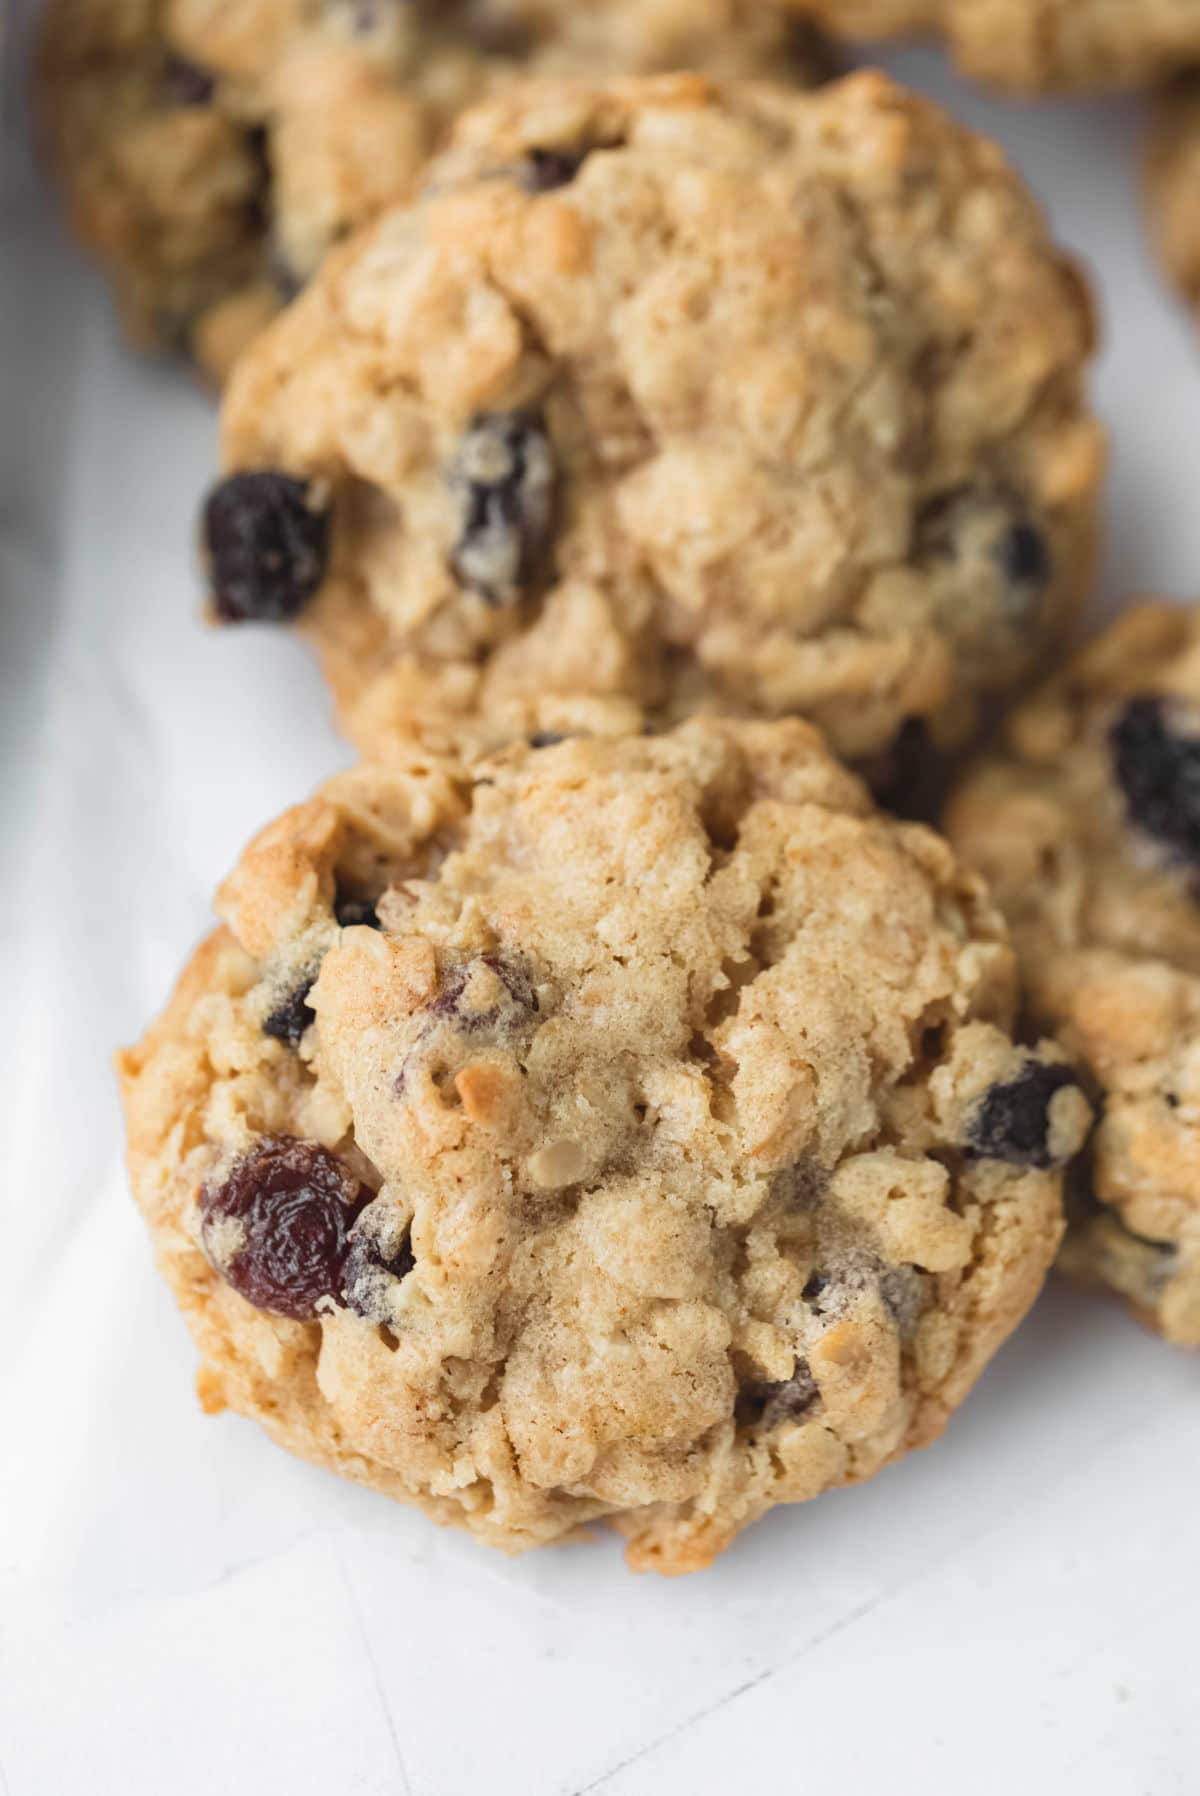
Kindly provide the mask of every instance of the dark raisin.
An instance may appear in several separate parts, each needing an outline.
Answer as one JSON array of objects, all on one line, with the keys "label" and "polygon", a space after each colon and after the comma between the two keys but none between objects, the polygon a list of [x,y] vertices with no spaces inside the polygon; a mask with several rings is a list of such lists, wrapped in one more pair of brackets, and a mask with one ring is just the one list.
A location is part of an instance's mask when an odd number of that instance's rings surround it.
[{"label": "dark raisin", "polygon": [[339,893],[335,899],[335,915],[337,923],[344,928],[360,926],[378,930],[382,928],[375,905],[373,901],[346,896]]},{"label": "dark raisin", "polygon": [[244,133],[244,140],[247,152],[255,166],[256,170],[264,184],[269,182],[271,174],[270,141],[268,130],[265,125],[254,125],[248,127]]},{"label": "dark raisin", "polygon": [[201,1237],[207,1256],[226,1282],[257,1309],[299,1320],[313,1320],[323,1300],[341,1301],[350,1230],[372,1196],[331,1153],[317,1144],[286,1137],[265,1138],[253,1151],[236,1161],[222,1184],[205,1187],[200,1196]]},{"label": "dark raisin", "polygon": [[212,491],[204,509],[203,536],[217,615],[225,621],[280,621],[294,618],[319,586],[327,568],[329,513],[312,505],[310,484],[272,471],[255,471],[229,476]]},{"label": "dark raisin", "polygon": [[528,744],[532,749],[539,750],[558,745],[568,739],[565,735],[550,731],[540,731],[532,734],[528,737]]},{"label": "dark raisin", "polygon": [[1027,521],[1013,520],[1001,531],[996,544],[996,552],[1006,579],[1013,589],[1032,586],[1041,587],[1048,583],[1052,572],[1052,563],[1047,543],[1043,534]]},{"label": "dark raisin", "polygon": [[935,822],[942,810],[954,768],[953,760],[935,745],[925,719],[913,717],[905,720],[894,741],[885,752],[860,768],[877,799],[891,812],[906,820]]},{"label": "dark raisin", "polygon": [[1131,822],[1191,864],[1200,864],[1200,735],[1177,734],[1172,728],[1167,703],[1159,697],[1141,697],[1130,701],[1110,729],[1110,747],[1115,774],[1126,802]]},{"label": "dark raisin", "polygon": [[163,66],[161,78],[161,91],[167,104],[180,108],[193,108],[205,106],[211,101],[216,87],[215,77],[207,70],[183,58],[169,53]]},{"label": "dark raisin", "polygon": [[819,1400],[819,1389],[806,1359],[797,1357],[791,1378],[777,1382],[752,1382],[742,1385],[738,1395],[736,1410],[737,1420],[770,1429],[787,1420],[794,1420],[810,1412]]},{"label": "dark raisin", "polygon": [[528,414],[502,413],[477,416],[463,439],[449,471],[449,485],[459,504],[459,531],[451,562],[458,578],[490,606],[515,604],[539,577],[552,525],[556,471],[553,450],[542,419]]},{"label": "dark raisin", "polygon": [[257,241],[269,235],[272,222],[271,186],[272,178],[270,140],[266,126],[256,125],[244,130],[243,141],[255,180],[255,190],[247,200],[244,211],[244,227],[247,235]]},{"label": "dark raisin", "polygon": [[263,1033],[296,1049],[315,1014],[307,1001],[317,977],[316,970],[303,975],[301,980],[268,1014],[262,1025]]},{"label": "dark raisin", "polygon": [[788,25],[785,55],[788,60],[810,85],[819,85],[831,80],[842,71],[829,39],[813,22],[798,19]]},{"label": "dark raisin", "polygon": [[817,1302],[830,1283],[828,1275],[815,1270],[810,1276],[803,1288],[802,1296],[805,1301],[811,1303]]},{"label": "dark raisin", "polygon": [[360,1222],[350,1241],[343,1267],[342,1290],[344,1303],[362,1319],[384,1325],[390,1320],[391,1308],[388,1300],[391,1289],[414,1269],[415,1263],[409,1232],[405,1230],[397,1242],[390,1243],[368,1227],[370,1216],[368,1212],[366,1221]]},{"label": "dark raisin", "polygon": [[945,625],[957,635],[983,646],[998,628],[1007,633],[1019,632],[1035,619],[1053,579],[1054,563],[1049,541],[1016,494],[1003,487],[961,487],[926,504],[917,523],[917,559],[941,568],[948,577],[947,603],[943,607]]},{"label": "dark raisin", "polygon": [[535,147],[526,153],[517,169],[517,181],[530,194],[544,193],[570,184],[589,153],[588,148],[573,150],[548,149]]},{"label": "dark raisin", "polygon": [[1081,1227],[1091,1221],[1104,1210],[1094,1191],[1094,1146],[1090,1141],[1066,1169],[1063,1184],[1063,1206],[1069,1227]]},{"label": "dark raisin", "polygon": [[984,1096],[971,1118],[968,1131],[969,1149],[974,1155],[1015,1165],[1047,1169],[1054,1163],[1049,1144],[1049,1113],[1052,1100],[1059,1091],[1077,1084],[1075,1073],[1067,1066],[1029,1060],[1015,1078],[992,1087]]}]

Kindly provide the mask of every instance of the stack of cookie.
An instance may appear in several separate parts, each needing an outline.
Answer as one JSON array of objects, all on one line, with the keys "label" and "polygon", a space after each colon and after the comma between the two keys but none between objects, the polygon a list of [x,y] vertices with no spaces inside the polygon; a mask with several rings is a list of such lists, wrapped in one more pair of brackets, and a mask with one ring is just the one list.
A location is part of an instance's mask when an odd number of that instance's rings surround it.
[{"label": "stack of cookie", "polygon": [[[1104,445],[1085,392],[1094,332],[1086,288],[997,149],[876,73],[810,86],[818,52],[773,0],[489,0],[437,6],[57,0],[46,56],[60,156],[81,230],[110,257],[135,326],[224,373],[224,471],[203,508],[204,560],[216,619],[294,626],[315,643],[362,763],[262,832],[217,897],[221,920],[141,1045],[121,1056],[134,1190],[200,1351],[203,1403],[252,1415],[289,1448],[515,1551],[611,1518],[637,1567],[702,1567],[766,1508],[857,1480],[934,1436],[1034,1299],[1060,1247],[1067,1270],[1122,1291],[1170,1339],[1200,1345],[1200,923],[1189,870],[1200,853],[1200,622],[1162,605],[1139,608],[1008,719],[1003,748],[958,772],[987,718],[1058,654],[1090,581]],[[1123,55],[1108,3],[1049,30],[1038,0],[943,8],[966,49],[983,14],[1001,13],[1006,76],[1092,79]],[[940,833],[896,814],[913,767],[957,780]],[[932,23],[865,1],[825,6],[836,26]]]}]

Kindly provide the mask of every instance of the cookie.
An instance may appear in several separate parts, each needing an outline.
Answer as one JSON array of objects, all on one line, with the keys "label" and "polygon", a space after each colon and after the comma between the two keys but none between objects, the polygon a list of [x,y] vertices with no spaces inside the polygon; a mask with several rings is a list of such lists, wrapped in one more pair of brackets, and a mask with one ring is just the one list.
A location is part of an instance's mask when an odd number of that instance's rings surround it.
[{"label": "cookie", "polygon": [[44,33],[43,117],[65,183],[76,232],[109,265],[132,335],[144,344],[191,355],[219,380],[251,335],[309,278],[332,242],[410,190],[425,158],[461,107],[531,71],[635,72],[694,66],[808,82],[824,70],[816,37],[777,0],[499,0],[52,0]]},{"label": "cookie", "polygon": [[884,755],[908,724],[948,743],[970,730],[981,693],[1017,683],[1057,636],[1088,581],[1103,447],[1083,389],[1093,335],[1084,289],[997,148],[876,73],[806,93],[685,76],[626,83],[530,85],[465,117],[419,205],[391,212],[342,251],[242,361],[222,413],[226,479],[210,500],[203,533],[216,614],[227,619],[295,618],[320,651],[348,729],[369,752],[392,719],[414,709],[468,711],[550,691],[624,696],[668,720],[698,710],[813,717],[854,761]]},{"label": "cookie", "polygon": [[1200,1347],[1200,824],[1200,613],[1145,602],[1135,607],[1012,718],[1004,750],[970,773],[949,806],[946,829],[961,855],[986,875],[1011,927],[1026,983],[1032,1026],[1054,1031],[1094,1084],[1100,1113],[1086,1176],[1080,1178],[1062,1264],[1071,1274],[1115,1288],[1168,1340]]},{"label": "cookie", "polygon": [[1195,197],[1200,177],[1200,81],[1184,78],[1164,89],[1157,101],[1145,164],[1145,189],[1151,237],[1164,267],[1177,290],[1194,313],[1200,314],[1200,212]]},{"label": "cookie", "polygon": [[765,1509],[860,1479],[935,1435],[1037,1293],[1060,1236],[1060,1164],[1081,1142],[1089,1110],[1060,1051],[1013,1045],[1013,961],[998,915],[934,833],[880,816],[807,724],[697,720],[653,737],[599,708],[578,737],[567,714],[503,749],[420,747],[339,776],[260,835],[218,897],[225,923],[196,954],[162,1018],[121,1061],[133,1188],[200,1351],[203,1404],[240,1410],[290,1449],[512,1552],[561,1539],[604,1517],[624,1531],[633,1566],[675,1573],[704,1566]]},{"label": "cookie", "polygon": [[798,10],[844,38],[865,40],[931,35],[945,39],[963,72],[1018,94],[1088,91],[1142,87],[1200,59],[1200,4],[1195,0],[794,0]]}]

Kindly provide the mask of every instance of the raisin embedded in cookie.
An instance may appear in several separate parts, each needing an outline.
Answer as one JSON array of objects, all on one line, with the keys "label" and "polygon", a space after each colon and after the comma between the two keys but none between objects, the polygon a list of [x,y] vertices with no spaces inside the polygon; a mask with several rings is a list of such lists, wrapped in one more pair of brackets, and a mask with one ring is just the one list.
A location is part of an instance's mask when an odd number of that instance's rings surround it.
[{"label": "raisin embedded in cookie", "polygon": [[145,344],[190,355],[219,380],[256,330],[309,279],[330,244],[411,189],[425,158],[460,108],[529,72],[636,72],[697,66],[808,83],[825,71],[816,36],[778,0],[618,0],[579,6],[575,0],[229,0],[51,0],[43,33],[43,122],[62,174],[76,232],[109,265],[132,335]]},{"label": "raisin embedded in cookie", "polygon": [[766,1508],[862,1478],[934,1436],[1035,1296],[1059,1241],[1061,1166],[1081,1144],[1089,1109],[1061,1052],[1013,1045],[1013,960],[997,913],[937,835],[881,817],[807,724],[698,720],[653,737],[620,710],[558,706],[489,752],[472,737],[421,742],[337,778],[256,840],[218,899],[226,924],[198,951],[161,1020],[121,1062],[134,1190],[200,1351],[204,1404],[242,1410],[288,1447],[511,1552],[568,1536],[583,1522],[610,1517],[627,1536],[631,1563],[673,1573],[705,1565]]},{"label": "raisin embedded in cookie", "polygon": [[986,875],[1012,929],[1035,1027],[1053,1031],[1086,1070],[1101,1112],[1087,1165],[1080,1168],[1062,1263],[1071,1274],[1112,1286],[1171,1341],[1200,1347],[1200,613],[1145,602],[1134,608],[1012,718],[1005,749],[968,775],[949,806],[946,828],[960,853]]},{"label": "raisin embedded in cookie", "polygon": [[[881,76],[867,73],[809,95],[687,76],[607,85],[535,84],[469,114],[431,173],[424,202],[389,214],[345,249],[245,358],[225,400],[223,445],[229,480],[297,480],[329,505],[329,572],[298,620],[320,649],[350,731],[367,749],[398,714],[439,707],[488,709],[509,696],[573,691],[630,697],[661,718],[703,709],[813,717],[849,759],[869,761],[918,723],[941,745],[968,731],[982,691],[1008,688],[1037,664],[1075,607],[1090,568],[1102,439],[1083,392],[1092,331],[1083,288],[997,149]],[[205,549],[217,613],[245,572],[207,532]],[[276,573],[264,584],[262,615],[275,609]]]},{"label": "raisin embedded in cookie", "polygon": [[866,40],[931,35],[945,39],[959,65],[967,73],[1016,93],[1067,92],[1141,87],[1200,59],[1200,7],[1195,0],[790,0],[799,12],[845,38]]}]

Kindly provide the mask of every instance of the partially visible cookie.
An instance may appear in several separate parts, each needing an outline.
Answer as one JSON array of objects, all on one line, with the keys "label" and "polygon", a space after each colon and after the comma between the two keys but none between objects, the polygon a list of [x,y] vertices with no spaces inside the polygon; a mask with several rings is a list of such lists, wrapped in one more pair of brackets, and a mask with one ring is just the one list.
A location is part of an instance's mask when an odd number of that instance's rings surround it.
[{"label": "partially visible cookie", "polygon": [[229,619],[295,617],[319,648],[349,730],[368,748],[392,717],[416,709],[487,709],[508,698],[554,691],[629,696],[661,719],[701,709],[812,716],[848,758],[881,756],[914,723],[945,744],[970,730],[981,694],[1019,684],[1062,630],[1088,582],[1103,443],[1084,391],[1093,330],[1085,291],[998,149],[878,74],[863,74],[809,94],[686,76],[631,83],[532,85],[470,113],[433,169],[424,202],[389,214],[342,251],[242,361],[223,408],[225,480],[208,504],[205,541],[217,615]]},{"label": "partially visible cookie", "polygon": [[1167,87],[1158,97],[1146,155],[1145,186],[1151,238],[1169,277],[1191,310],[1200,317],[1200,102],[1200,78],[1184,77]]},{"label": "partially visible cookie", "polygon": [[824,71],[821,47],[780,0],[434,0],[50,0],[43,36],[43,116],[79,236],[108,263],[131,333],[144,344],[189,354],[220,380],[245,342],[309,278],[330,245],[387,204],[408,194],[425,159],[461,107],[529,72],[634,73],[694,66],[806,83]]},{"label": "partially visible cookie", "polygon": [[945,38],[963,72],[1016,93],[1075,92],[1144,87],[1200,59],[1200,3],[1196,0],[792,0],[798,10],[846,39],[868,40],[933,35]]},{"label": "partially visible cookie", "polygon": [[947,830],[962,856],[986,875],[1012,928],[1035,1028],[1054,1030],[1093,1080],[1101,1113],[1062,1260],[1068,1272],[1115,1287],[1169,1340],[1200,1347],[1200,613],[1146,602],[1129,612],[1011,720],[1005,750],[969,774],[948,809]]},{"label": "partially visible cookie", "polygon": [[935,1435],[1035,1296],[1061,1235],[1060,1166],[1080,1144],[1089,1110],[1061,1053],[1013,1043],[1013,960],[997,913],[934,833],[884,818],[806,724],[696,721],[661,737],[596,706],[585,719],[562,708],[526,738],[487,753],[469,736],[345,773],[259,836],[218,899],[225,925],[198,951],[162,1018],[121,1062],[134,1191],[200,1351],[203,1402],[254,1416],[286,1447],[512,1552],[563,1538],[597,1517],[617,1522],[634,1566],[679,1573],[705,1565],[766,1508],[862,1478]]}]

